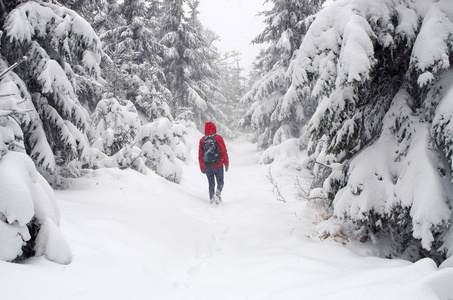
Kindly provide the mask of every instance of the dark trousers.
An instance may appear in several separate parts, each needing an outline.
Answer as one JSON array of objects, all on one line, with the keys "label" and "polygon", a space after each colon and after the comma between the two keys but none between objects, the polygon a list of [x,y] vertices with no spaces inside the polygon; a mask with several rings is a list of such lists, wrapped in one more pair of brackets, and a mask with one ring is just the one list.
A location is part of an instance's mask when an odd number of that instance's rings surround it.
[{"label": "dark trousers", "polygon": [[209,187],[209,199],[212,199],[214,195],[215,189],[215,181],[217,181],[217,190],[222,191],[224,184],[224,174],[223,165],[222,167],[214,168],[205,168],[206,172],[205,172],[208,179]]}]

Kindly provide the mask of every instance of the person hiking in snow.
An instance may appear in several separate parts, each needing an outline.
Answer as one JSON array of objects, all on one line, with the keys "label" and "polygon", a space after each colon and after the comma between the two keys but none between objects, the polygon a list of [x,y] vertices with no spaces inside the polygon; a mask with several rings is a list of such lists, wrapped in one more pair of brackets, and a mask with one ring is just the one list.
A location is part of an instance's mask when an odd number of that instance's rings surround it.
[{"label": "person hiking in snow", "polygon": [[[206,174],[209,185],[209,198],[212,204],[215,201],[218,205],[221,201],[221,194],[224,184],[224,171],[223,166],[225,166],[225,171],[228,171],[229,165],[229,160],[226,147],[223,139],[220,135],[216,134],[216,128],[215,124],[211,122],[207,122],[205,125],[205,136],[200,139],[199,148],[199,164],[202,173]],[[217,181],[217,189],[215,193],[215,181]]]}]

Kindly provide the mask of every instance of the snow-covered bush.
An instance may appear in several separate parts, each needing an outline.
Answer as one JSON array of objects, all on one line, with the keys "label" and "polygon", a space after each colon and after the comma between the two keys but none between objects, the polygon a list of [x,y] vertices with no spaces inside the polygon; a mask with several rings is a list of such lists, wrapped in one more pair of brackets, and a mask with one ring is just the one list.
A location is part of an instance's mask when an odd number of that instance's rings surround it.
[{"label": "snow-covered bush", "polygon": [[294,89],[301,89],[320,103],[309,123],[311,138],[308,148],[310,155],[308,166],[314,171],[317,182],[314,190],[319,202],[330,206],[332,219],[340,219],[355,226],[349,233],[353,237],[382,244],[382,254],[390,257],[399,256],[413,260],[428,256],[439,262],[453,254],[453,242],[447,238],[451,221],[453,202],[451,178],[451,142],[448,126],[451,116],[448,104],[451,95],[447,93],[453,85],[448,69],[452,60],[453,12],[450,1],[408,1],[339,0],[329,4],[314,17],[295,59],[293,66]]},{"label": "snow-covered bush", "polygon": [[146,173],[146,167],[144,162],[141,157],[142,152],[139,147],[131,146],[127,146],[118,151],[115,155],[111,156],[114,163],[111,167],[117,167],[123,169],[130,168],[142,173]]},{"label": "snow-covered bush", "polygon": [[138,135],[137,136],[137,141],[141,148],[146,165],[155,171],[159,175],[171,181],[178,182],[180,181],[182,173],[182,169],[177,160],[186,160],[188,155],[188,149],[183,137],[186,135],[186,126],[181,123],[172,123],[168,118],[159,118],[153,122],[141,127]]},{"label": "snow-covered bush", "polygon": [[48,259],[63,264],[71,263],[72,256],[68,245],[59,229],[59,211],[53,191],[46,181],[37,171],[31,159],[24,153],[10,151],[0,159],[0,165],[1,191],[0,196],[0,259],[6,261],[20,260],[32,256],[44,256]]},{"label": "snow-covered bush", "polygon": [[131,144],[135,138],[141,125],[140,122],[139,116],[133,103],[129,101],[125,100],[120,101],[114,98],[104,99],[99,102],[92,116],[92,128],[89,135],[93,145],[93,147],[98,149],[109,156],[113,155],[119,151],[124,147]]},{"label": "snow-covered bush", "polygon": [[302,168],[300,158],[301,158],[300,151],[299,139],[292,138],[286,140],[280,144],[276,145],[272,145],[265,150],[261,156],[259,162],[261,164],[270,164],[276,161],[278,162],[279,166],[288,167],[300,170]]},{"label": "snow-covered bush", "polygon": [[100,151],[105,156],[99,155],[97,167],[117,167],[122,169],[127,168],[131,168],[144,173],[146,168],[141,157],[141,149],[135,146],[135,140],[141,126],[139,115],[134,105],[131,101],[125,100],[120,101],[114,98],[100,100],[92,116],[92,129],[89,134],[92,143],[92,147]]}]

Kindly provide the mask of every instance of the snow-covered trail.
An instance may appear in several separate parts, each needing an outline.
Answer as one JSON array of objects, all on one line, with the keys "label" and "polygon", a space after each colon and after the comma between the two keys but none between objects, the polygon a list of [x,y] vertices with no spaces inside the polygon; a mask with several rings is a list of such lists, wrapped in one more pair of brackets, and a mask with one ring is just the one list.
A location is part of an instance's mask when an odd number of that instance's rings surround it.
[{"label": "snow-covered trail", "polygon": [[226,176],[222,204],[218,206],[208,204],[206,177],[199,171],[196,160],[183,166],[184,173],[181,185],[173,184],[150,172],[146,175],[129,170],[101,169],[84,178],[74,180],[71,190],[56,192],[61,208],[61,229],[66,236],[73,253],[73,262],[65,267],[36,257],[21,265],[0,262],[0,282],[2,299],[253,299],[439,299],[447,299],[453,295],[445,288],[453,279],[453,269],[438,270],[432,261],[424,260],[414,264],[400,260],[390,260],[361,256],[337,243],[313,241],[307,237],[312,212],[302,202],[293,200],[293,183],[295,174],[288,170],[283,174],[284,168],[277,168],[273,173],[288,202],[277,201],[267,178],[268,166],[257,165],[259,155],[252,144],[242,141],[227,141],[231,164]]}]

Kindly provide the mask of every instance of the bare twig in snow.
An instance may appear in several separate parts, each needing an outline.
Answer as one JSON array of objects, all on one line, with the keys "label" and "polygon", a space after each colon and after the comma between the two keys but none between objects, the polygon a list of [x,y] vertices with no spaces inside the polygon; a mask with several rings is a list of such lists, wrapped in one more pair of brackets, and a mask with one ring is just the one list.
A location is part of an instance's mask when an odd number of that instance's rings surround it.
[{"label": "bare twig in snow", "polygon": [[267,177],[273,186],[273,191],[277,198],[277,200],[282,202],[286,203],[286,201],[284,197],[283,197],[281,193],[280,188],[278,185],[278,184],[273,177],[272,173],[271,172],[271,167],[269,167],[269,172],[267,176]]}]

